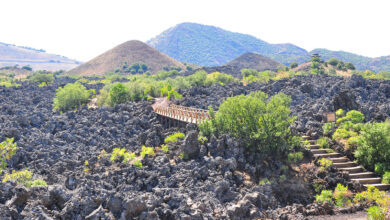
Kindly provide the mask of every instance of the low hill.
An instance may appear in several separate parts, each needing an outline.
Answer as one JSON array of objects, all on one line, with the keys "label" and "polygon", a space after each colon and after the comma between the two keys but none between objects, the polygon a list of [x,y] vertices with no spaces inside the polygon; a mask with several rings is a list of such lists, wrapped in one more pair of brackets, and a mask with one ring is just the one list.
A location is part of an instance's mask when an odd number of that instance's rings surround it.
[{"label": "low hill", "polygon": [[105,74],[109,72],[115,72],[116,69],[121,68],[125,64],[131,65],[135,63],[143,63],[147,65],[148,69],[151,73],[156,73],[161,70],[167,66],[173,66],[181,68],[186,68],[183,64],[164,54],[142,42],[136,40],[132,40],[119,45],[108,51],[85,63],[69,71],[68,70],[68,74],[83,75],[101,75]]},{"label": "low hill", "polygon": [[21,67],[24,66],[29,66],[35,70],[47,70],[51,71],[64,70],[68,70],[78,66],[81,62],[74,60],[70,59],[63,56],[52,54],[47,53],[43,50],[39,50],[27,47],[22,47],[4,43],[0,43],[0,67],[13,66],[17,65]]},{"label": "low hill", "polygon": [[322,58],[325,61],[330,59],[331,58],[336,58],[343,61],[348,62],[350,62],[354,64],[358,70],[371,70],[375,72],[384,71],[390,71],[390,56],[379,57],[375,58],[367,57],[347,52],[343,51],[333,51],[325,49],[317,49],[310,51],[310,55],[315,53],[319,54]]},{"label": "low hill", "polygon": [[224,30],[217,27],[192,23],[181,23],[163,32],[157,36],[147,41],[148,44],[160,51],[180,61],[205,66],[221,66],[241,55],[248,52],[253,52],[265,56],[285,65],[289,65],[293,62],[297,62],[301,64],[310,60],[310,55],[314,53],[320,54],[325,61],[333,57],[339,59],[345,62],[352,62],[358,70],[364,70],[368,69],[376,72],[385,70],[390,72],[390,56],[372,58],[342,51],[332,51],[325,49],[316,49],[309,52],[304,49],[292,44],[271,44],[253,36]]},{"label": "low hill", "polygon": [[223,65],[235,58],[247,52],[254,52],[269,57],[285,64],[294,61],[302,61],[309,59],[308,51],[291,44],[271,44],[249,35],[227,31],[217,27],[192,23],[182,23],[165,31],[147,42],[148,44],[162,52],[182,62],[192,63],[204,66],[218,66]]},{"label": "low hill", "polygon": [[281,65],[281,64],[271,59],[258,54],[252,53],[246,53],[242,55],[226,64],[228,66],[235,66],[239,68],[240,69],[248,68],[250,69],[254,69],[260,71],[271,70],[276,71],[279,65]]}]

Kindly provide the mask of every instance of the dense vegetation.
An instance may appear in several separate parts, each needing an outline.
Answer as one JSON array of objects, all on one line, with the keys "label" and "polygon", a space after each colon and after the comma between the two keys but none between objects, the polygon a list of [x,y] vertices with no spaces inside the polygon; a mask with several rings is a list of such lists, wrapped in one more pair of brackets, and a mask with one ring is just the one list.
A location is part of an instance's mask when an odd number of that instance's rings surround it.
[{"label": "dense vegetation", "polygon": [[88,103],[90,96],[96,93],[92,90],[88,90],[81,84],[77,82],[75,83],[70,83],[64,86],[57,89],[56,98],[55,96],[54,101],[53,108],[56,110],[64,111],[76,109],[78,107]]},{"label": "dense vegetation", "polygon": [[249,151],[256,151],[277,156],[286,155],[291,146],[292,135],[290,129],[291,123],[295,120],[294,117],[290,117],[290,98],[284,94],[278,94],[269,98],[264,92],[257,92],[247,95],[243,95],[227,98],[221,105],[218,112],[214,115],[213,110],[210,108],[210,113],[211,119],[205,121],[199,125],[201,133],[206,136],[216,135],[217,136],[224,134],[230,134],[239,139],[244,143]]}]

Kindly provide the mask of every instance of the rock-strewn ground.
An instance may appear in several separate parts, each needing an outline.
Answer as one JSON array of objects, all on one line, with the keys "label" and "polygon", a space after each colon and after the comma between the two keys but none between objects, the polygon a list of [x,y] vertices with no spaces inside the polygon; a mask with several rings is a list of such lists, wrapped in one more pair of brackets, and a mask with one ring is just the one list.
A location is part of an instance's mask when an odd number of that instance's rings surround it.
[{"label": "rock-strewn ground", "polygon": [[[297,219],[310,215],[327,214],[332,213],[325,207],[316,207],[310,204],[313,199],[313,191],[309,182],[295,171],[284,172],[280,161],[267,161],[257,154],[245,155],[239,143],[229,136],[213,138],[203,145],[197,141],[197,132],[195,127],[180,128],[186,135],[186,139],[170,146],[170,151],[168,155],[157,149],[167,135],[177,130],[164,128],[153,111],[149,102],[129,103],[110,108],[89,109],[85,107],[75,112],[71,111],[60,114],[52,111],[52,103],[56,88],[72,80],[62,78],[55,81],[54,86],[39,88],[35,85],[24,84],[18,88],[0,88],[0,142],[7,137],[15,137],[19,148],[15,156],[9,161],[6,172],[27,168],[34,173],[35,177],[44,179],[50,186],[27,189],[10,182],[0,184],[0,215],[5,219],[99,219],[193,219],[253,219],[263,217],[281,217],[290,215]],[[380,81],[370,81],[358,78],[346,79],[319,77],[299,77],[294,79],[284,80],[266,85],[232,86],[193,89],[184,92],[185,97],[180,104],[205,108],[210,104],[216,106],[221,102],[221,98],[260,89],[270,94],[282,91],[293,96],[293,112],[304,119],[299,119],[296,126],[299,131],[314,130],[319,126],[319,114],[323,111],[333,110],[336,105],[332,97],[339,97],[345,89],[348,96],[341,96],[340,100],[349,100],[371,118],[377,118],[389,113],[389,83]],[[155,147],[155,157],[145,156],[142,169],[129,164],[122,164],[120,159],[113,162],[104,156],[99,157],[103,149],[110,154],[114,147],[125,148],[129,151],[139,153],[142,145]],[[265,177],[275,180],[272,185],[258,185],[259,180]],[[334,183],[346,181],[333,172],[327,178],[331,178]],[[185,152],[190,156],[190,160],[183,160],[176,156],[181,152]],[[89,160],[89,172],[84,172],[85,160]],[[352,95],[357,96],[356,103],[346,98]],[[286,175],[286,180],[281,181],[277,178],[282,174]],[[94,85],[96,90],[102,87]],[[286,206],[295,203],[299,205]]]},{"label": "rock-strewn ground", "polygon": [[184,92],[184,98],[176,101],[176,104],[207,109],[209,105],[213,106],[214,110],[217,110],[219,105],[223,102],[224,98],[242,94],[249,94],[250,92],[260,90],[270,95],[282,92],[292,97],[292,111],[294,115],[298,116],[295,126],[296,130],[315,136],[321,133],[321,122],[324,122],[324,118],[323,113],[330,112],[334,112],[340,108],[347,110],[358,110],[365,114],[367,120],[377,120],[382,121],[390,117],[390,81],[380,80],[369,80],[355,75],[350,78],[310,75],[308,76],[299,76],[292,78],[275,81],[265,84],[259,84],[253,83],[246,86],[245,87],[238,83],[222,86],[217,84],[209,88],[204,87],[200,88],[193,88]]}]

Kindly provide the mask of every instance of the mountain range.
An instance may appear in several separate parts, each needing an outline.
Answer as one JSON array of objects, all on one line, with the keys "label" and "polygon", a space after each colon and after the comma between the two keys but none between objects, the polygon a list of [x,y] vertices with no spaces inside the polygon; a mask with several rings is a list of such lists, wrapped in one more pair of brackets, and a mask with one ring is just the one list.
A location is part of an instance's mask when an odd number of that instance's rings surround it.
[{"label": "mountain range", "polygon": [[368,69],[376,72],[385,70],[390,72],[390,56],[374,58],[367,57],[342,51],[333,51],[325,49],[316,49],[311,51],[307,51],[301,47],[291,44],[271,44],[267,42],[250,35],[232,32],[217,27],[193,23],[181,23],[163,32],[157,36],[147,41],[148,44],[171,57],[180,61],[205,66],[218,66],[223,65],[243,54],[249,52],[253,52],[270,58],[283,64],[288,65],[293,62],[304,63],[310,59],[311,54],[316,53],[320,54],[325,61],[333,57],[347,62],[351,62],[360,70],[364,70]]},{"label": "mountain range", "polygon": [[39,50],[28,47],[15,46],[15,45],[3,43],[0,42],[0,67],[11,66],[19,65],[20,67],[25,66],[29,66],[35,70],[49,70],[53,71],[62,70],[68,70],[78,66],[81,62],[74,60],[68,58],[63,56],[52,54],[47,53],[43,50]]}]

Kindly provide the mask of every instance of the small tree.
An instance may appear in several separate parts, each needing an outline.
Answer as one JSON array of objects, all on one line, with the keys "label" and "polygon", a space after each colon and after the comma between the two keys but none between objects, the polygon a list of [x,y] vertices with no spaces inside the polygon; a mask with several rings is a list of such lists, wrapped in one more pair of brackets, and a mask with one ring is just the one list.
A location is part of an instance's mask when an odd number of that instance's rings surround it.
[{"label": "small tree", "polygon": [[328,60],[328,63],[333,66],[335,67],[335,65],[336,67],[339,62],[339,60],[335,58],[332,58]]},{"label": "small tree", "polygon": [[111,102],[110,105],[113,106],[117,105],[118,104],[124,103],[130,100],[130,96],[128,88],[126,88],[126,86],[121,83],[117,83],[110,89],[109,94]]},{"label": "small tree", "polygon": [[16,152],[17,148],[17,144],[15,143],[13,138],[7,138],[6,140],[0,143],[0,174],[1,174],[3,169],[7,166],[7,160],[11,158]]},{"label": "small tree", "polygon": [[277,94],[270,98],[263,92],[256,92],[245,96],[243,95],[227,98],[220,106],[219,110],[211,120],[207,120],[200,124],[200,130],[204,135],[211,134],[217,135],[226,134],[231,134],[242,141],[247,147],[248,151],[258,151],[263,153],[272,154],[276,156],[286,156],[290,145],[291,132],[289,127],[295,118],[289,116],[291,112],[290,107],[291,98],[282,93]]},{"label": "small tree", "polygon": [[80,106],[88,103],[91,92],[86,89],[83,85],[78,82],[74,83],[70,83],[64,86],[57,89],[56,96],[54,99],[54,109],[64,111],[74,109]]},{"label": "small tree", "polygon": [[290,65],[291,70],[292,69],[298,67],[298,63],[296,62],[292,62]]}]

